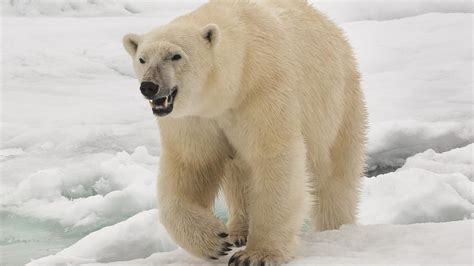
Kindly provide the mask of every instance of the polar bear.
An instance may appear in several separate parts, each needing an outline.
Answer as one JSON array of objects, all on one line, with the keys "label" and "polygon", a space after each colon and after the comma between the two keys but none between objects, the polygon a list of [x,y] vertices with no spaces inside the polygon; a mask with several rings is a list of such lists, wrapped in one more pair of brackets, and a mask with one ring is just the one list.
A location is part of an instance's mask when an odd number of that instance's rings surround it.
[{"label": "polar bear", "polygon": [[[149,102],[159,124],[162,148],[158,184],[158,198],[161,222],[180,246],[194,255],[208,259],[217,259],[228,254],[233,246],[247,246],[234,254],[229,261],[229,265],[273,265],[288,262],[296,253],[299,231],[308,213],[316,230],[336,229],[343,224],[354,223],[358,199],[358,190],[364,164],[366,125],[367,115],[355,60],[351,48],[338,28],[304,0],[231,1],[217,0],[209,2],[195,11],[143,35],[129,34],[124,37],[124,46],[133,59],[135,71],[141,84],[140,90]],[[213,215],[213,204],[220,188],[223,192],[230,212],[227,226]]]}]

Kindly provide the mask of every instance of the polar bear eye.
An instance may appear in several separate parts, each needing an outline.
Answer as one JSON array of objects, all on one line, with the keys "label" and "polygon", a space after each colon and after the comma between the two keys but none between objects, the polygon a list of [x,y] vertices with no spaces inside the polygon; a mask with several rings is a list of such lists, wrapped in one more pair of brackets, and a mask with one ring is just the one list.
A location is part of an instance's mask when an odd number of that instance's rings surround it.
[{"label": "polar bear eye", "polygon": [[142,58],[140,58],[139,61],[141,64],[145,64],[147,62]]},{"label": "polar bear eye", "polygon": [[176,54],[170,59],[173,61],[178,61],[182,59],[182,56],[180,54]]}]

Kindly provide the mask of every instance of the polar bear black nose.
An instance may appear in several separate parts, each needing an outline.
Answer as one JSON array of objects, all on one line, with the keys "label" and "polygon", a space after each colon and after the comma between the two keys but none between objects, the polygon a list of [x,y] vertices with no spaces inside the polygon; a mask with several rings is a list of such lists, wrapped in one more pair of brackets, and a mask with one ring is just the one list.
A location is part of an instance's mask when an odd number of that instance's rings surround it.
[{"label": "polar bear black nose", "polygon": [[156,84],[152,82],[142,82],[141,85],[140,89],[142,94],[146,97],[149,98],[151,98],[157,94],[159,90],[159,85]]}]

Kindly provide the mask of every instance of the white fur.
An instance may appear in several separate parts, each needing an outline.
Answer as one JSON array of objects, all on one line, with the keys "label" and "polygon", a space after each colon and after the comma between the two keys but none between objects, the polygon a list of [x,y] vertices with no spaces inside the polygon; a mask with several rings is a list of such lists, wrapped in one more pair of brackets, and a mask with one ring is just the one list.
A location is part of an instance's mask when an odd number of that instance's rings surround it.
[{"label": "white fur", "polygon": [[[158,186],[161,220],[178,244],[195,255],[207,258],[218,257],[224,241],[247,241],[247,248],[236,255],[256,263],[263,262],[278,264],[290,260],[297,246],[297,235],[307,211],[307,203],[311,202],[312,216],[316,230],[337,229],[340,225],[355,222],[359,182],[363,170],[366,121],[366,113],[355,61],[350,47],[337,27],[303,0],[295,1],[272,0],[260,1],[242,1],[219,0],[208,3],[194,12],[142,36],[130,35],[123,40],[133,59],[140,80],[152,69],[160,69],[154,78],[168,77],[167,83],[178,85],[179,89],[173,113],[159,120],[162,148]],[[214,216],[212,210],[214,199],[222,186],[231,213],[227,227]],[[161,60],[169,51],[180,51],[184,57],[178,64]],[[209,43],[203,36],[203,30],[214,29],[216,39]],[[146,66],[137,64],[139,56],[146,56],[156,62]],[[229,238],[217,237],[221,232],[229,232]]]}]

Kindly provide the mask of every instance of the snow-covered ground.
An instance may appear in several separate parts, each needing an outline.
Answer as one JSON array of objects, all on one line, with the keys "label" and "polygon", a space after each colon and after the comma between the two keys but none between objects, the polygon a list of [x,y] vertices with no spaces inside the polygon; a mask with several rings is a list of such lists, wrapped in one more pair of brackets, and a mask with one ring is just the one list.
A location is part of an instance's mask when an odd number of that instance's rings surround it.
[{"label": "snow-covered ground", "polygon": [[[365,265],[369,264],[390,265],[411,264],[409,265],[460,264],[470,265],[472,261],[472,235],[474,223],[470,220],[453,222],[405,225],[380,225],[344,226],[340,230],[317,233],[307,233],[302,236],[302,246],[297,257],[288,265],[325,265],[358,264]],[[183,250],[174,246],[167,236],[163,227],[157,221],[157,211],[147,211],[109,228],[105,228],[84,238],[72,246],[60,252],[56,255],[43,258],[33,262],[28,265],[62,265],[69,263],[76,265],[190,265],[215,264],[226,265],[231,255],[220,258],[217,262],[204,261],[188,254]],[[160,250],[152,254],[152,250]],[[144,229],[150,233],[143,233]]]},{"label": "snow-covered ground", "polygon": [[[147,104],[140,95],[129,59],[121,45],[121,37],[128,32],[144,32],[198,6],[203,1],[78,1],[15,0],[2,3],[1,35],[2,55],[0,61],[2,80],[0,118],[2,139],[0,149],[0,265],[16,265],[53,254],[32,264],[121,262],[127,264],[204,263],[176,247],[156,218],[155,182],[160,151],[158,130]],[[370,113],[369,162],[372,178],[364,179],[359,226],[346,226],[343,230],[317,234],[306,232],[303,237],[304,248],[293,264],[330,263],[459,263],[472,264],[474,195],[473,141],[473,10],[471,1],[350,2],[326,2],[315,4],[340,23],[354,47],[359,60]],[[215,206],[218,216],[226,218],[225,204],[220,198]]]},{"label": "snow-covered ground", "polygon": [[[474,172],[472,166],[472,152],[473,144],[469,146],[440,154],[432,150],[409,158],[406,164],[396,172],[365,180],[360,215],[360,222],[367,225],[346,226],[339,230],[317,233],[312,233],[307,230],[302,232],[301,251],[290,265],[353,264],[422,264],[426,265],[439,264],[473,264],[473,254],[474,220],[469,220],[474,210],[474,196],[472,192],[472,180]],[[159,222],[157,209],[139,213],[127,220],[94,232],[53,256],[46,257],[31,263],[31,265],[46,265],[67,263],[93,265],[104,264],[129,264],[166,265],[202,264],[207,262],[193,257],[175,245]],[[221,259],[213,264],[225,264],[230,256]],[[449,222],[435,224],[431,222]],[[447,221],[460,220],[455,222]]]}]

